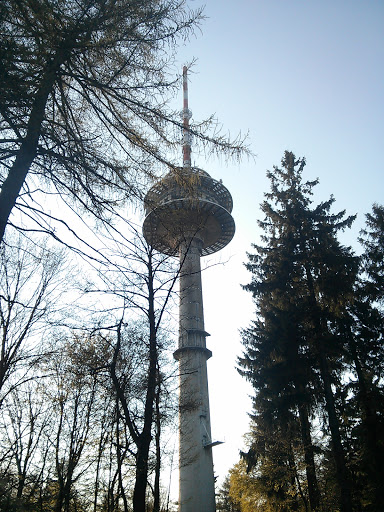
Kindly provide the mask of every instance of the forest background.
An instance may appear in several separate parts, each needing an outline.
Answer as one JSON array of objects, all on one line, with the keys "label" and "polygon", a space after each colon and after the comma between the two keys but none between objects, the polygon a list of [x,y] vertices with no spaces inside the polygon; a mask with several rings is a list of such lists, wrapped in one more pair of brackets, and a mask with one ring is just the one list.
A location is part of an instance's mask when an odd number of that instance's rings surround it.
[{"label": "forest background", "polygon": [[[382,6],[377,1],[368,5],[355,2],[335,6],[330,3],[308,6],[296,1],[289,5],[281,2],[240,3],[235,9],[211,1],[204,12],[209,16],[202,26],[203,34],[196,33],[180,51],[172,69],[175,77],[180,71],[181,65],[196,55],[200,59],[191,78],[191,106],[196,120],[202,119],[213,111],[219,115],[221,121],[235,133],[249,127],[252,149],[257,155],[256,161],[244,159],[240,165],[226,166],[224,160],[207,159],[195,149],[195,161],[217,179],[222,178],[234,197],[237,234],[234,243],[219,258],[206,264],[211,268],[204,273],[205,306],[208,330],[214,334],[212,341],[214,357],[210,363],[210,374],[213,426],[217,437],[226,440],[222,453],[215,452],[215,466],[221,477],[237,458],[241,435],[247,430],[247,413],[252,409],[247,395],[251,390],[237,375],[234,364],[241,351],[238,328],[247,326],[253,314],[252,302],[241,289],[238,283],[247,283],[249,278],[242,266],[252,243],[259,234],[255,219],[260,218],[257,208],[269,186],[264,172],[280,160],[286,147],[308,157],[308,178],[321,177],[315,197],[324,201],[334,192],[339,209],[347,208],[349,213],[360,213],[351,234],[344,234],[342,240],[354,244],[364,223],[364,213],[369,212],[374,201],[380,201],[381,165],[379,147],[382,131],[382,99],[379,92],[382,81],[382,68],[376,64],[382,61]],[[236,388],[236,397],[229,410],[227,398]],[[218,307],[218,297],[230,296],[233,301],[222,301]],[[225,281],[222,276],[223,267],[215,264],[226,261]],[[233,321],[223,325],[222,316]],[[180,99],[174,103],[174,109],[179,110]],[[233,37],[226,37],[231,29]],[[227,420],[234,417],[236,421],[232,423]],[[174,141],[179,144],[179,133]]]}]

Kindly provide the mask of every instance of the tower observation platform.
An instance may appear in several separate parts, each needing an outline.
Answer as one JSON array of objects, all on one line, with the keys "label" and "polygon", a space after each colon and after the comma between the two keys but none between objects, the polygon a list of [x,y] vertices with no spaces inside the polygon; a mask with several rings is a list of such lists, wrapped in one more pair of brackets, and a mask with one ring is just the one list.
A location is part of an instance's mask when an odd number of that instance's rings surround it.
[{"label": "tower observation platform", "polygon": [[231,241],[235,232],[235,224],[231,214],[233,205],[231,195],[224,185],[199,168],[191,166],[189,136],[189,118],[186,68],[184,68],[184,124],[183,167],[175,167],[151,188],[144,199],[145,215],[143,234],[148,243],[161,253],[179,257],[180,263],[179,286],[179,343],[174,355],[179,365],[179,512],[215,512],[215,498],[212,448],[216,443],[212,442],[210,419],[207,370],[207,360],[213,355],[206,345],[206,339],[209,334],[205,331],[203,305],[200,257],[219,251]]},{"label": "tower observation platform", "polygon": [[146,240],[158,251],[170,255],[178,254],[180,244],[185,238],[198,237],[201,241],[201,257],[218,251],[227,245],[233,237],[235,232],[235,224],[231,215],[233,204],[231,195],[222,183],[210,177],[208,173],[198,168],[185,167],[174,169],[150,189],[145,198],[145,209],[146,215],[143,226],[143,233]]}]

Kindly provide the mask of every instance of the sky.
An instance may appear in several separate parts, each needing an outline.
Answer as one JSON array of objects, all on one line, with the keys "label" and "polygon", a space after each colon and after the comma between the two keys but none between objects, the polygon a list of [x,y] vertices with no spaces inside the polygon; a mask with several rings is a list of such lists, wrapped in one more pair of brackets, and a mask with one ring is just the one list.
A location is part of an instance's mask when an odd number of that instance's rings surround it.
[{"label": "sky", "polygon": [[[248,431],[251,387],[236,372],[236,359],[242,352],[240,329],[248,326],[255,314],[250,294],[242,290],[241,285],[250,282],[251,276],[244,267],[247,251],[252,252],[251,244],[261,242],[257,220],[262,218],[259,206],[270,186],[265,172],[280,164],[284,150],[293,151],[297,157],[305,156],[307,163],[303,179],[320,179],[314,198],[315,203],[335,196],[334,211],[346,210],[347,215],[358,214],[353,228],[340,239],[360,252],[356,239],[374,202],[383,203],[384,182],[382,157],[384,105],[383,96],[384,74],[384,2],[380,0],[238,0],[234,2],[207,0],[205,10],[206,18],[201,27],[179,51],[177,65],[182,65],[197,59],[189,75],[189,105],[196,122],[214,113],[223,127],[223,132],[248,134],[248,144],[255,157],[238,163],[192,154],[193,163],[208,172],[214,179],[221,179],[232,195],[234,203],[233,215],[236,223],[236,233],[232,243],[212,257],[203,258],[202,265],[207,267],[202,276],[206,330],[211,334],[206,343],[214,355],[208,362],[212,434],[214,439],[226,442],[213,449],[215,471],[220,486],[228,471],[238,459],[239,450],[245,448],[243,436]],[[195,9],[201,5],[201,1],[191,1],[190,6]],[[179,101],[182,107],[181,91]]]}]

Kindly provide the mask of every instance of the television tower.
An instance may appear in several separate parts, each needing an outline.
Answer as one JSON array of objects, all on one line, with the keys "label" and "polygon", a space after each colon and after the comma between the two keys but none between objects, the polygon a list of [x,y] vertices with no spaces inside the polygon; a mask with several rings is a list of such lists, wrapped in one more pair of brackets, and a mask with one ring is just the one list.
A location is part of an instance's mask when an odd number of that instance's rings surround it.
[{"label": "television tower", "polygon": [[155,249],[165,254],[179,256],[180,260],[179,288],[180,292],[179,317],[179,343],[174,355],[179,364],[180,395],[179,400],[179,512],[215,512],[215,498],[212,447],[219,442],[212,442],[210,420],[207,369],[207,360],[213,355],[206,345],[206,337],[210,335],[205,331],[203,309],[200,257],[211,254],[225,247],[234,236],[235,224],[231,214],[233,204],[230,193],[221,182],[210,177],[208,173],[191,165],[191,135],[189,125],[191,114],[188,105],[187,67],[183,67],[183,167],[173,169],[149,190],[144,200],[146,217],[143,226],[144,237]]}]

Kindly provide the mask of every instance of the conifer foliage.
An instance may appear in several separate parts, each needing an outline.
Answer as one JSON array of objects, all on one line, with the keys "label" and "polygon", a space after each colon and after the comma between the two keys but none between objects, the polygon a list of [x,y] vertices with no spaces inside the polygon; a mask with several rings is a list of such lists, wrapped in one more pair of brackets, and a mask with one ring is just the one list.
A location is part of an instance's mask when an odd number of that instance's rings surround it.
[{"label": "conifer foliage", "polygon": [[[260,510],[298,510],[351,512],[355,510],[378,510],[374,493],[358,492],[358,472],[365,472],[362,465],[356,466],[356,457],[359,449],[355,443],[357,431],[364,422],[362,394],[352,392],[354,384],[359,388],[369,380],[370,391],[382,396],[380,380],[368,376],[368,365],[373,356],[367,345],[373,346],[383,338],[379,328],[372,328],[373,308],[360,299],[360,328],[356,312],[358,299],[357,286],[360,262],[349,247],[343,246],[338,240],[338,233],[351,226],[354,216],[345,216],[345,211],[332,214],[333,199],[313,205],[313,189],[319,181],[303,181],[303,171],[306,163],[304,158],[297,159],[293,153],[286,151],[280,167],[268,173],[271,189],[261,206],[264,218],[259,224],[263,231],[262,245],[253,245],[254,253],[248,255],[247,269],[252,273],[252,281],[243,288],[252,293],[256,308],[256,318],[242,334],[245,350],[239,361],[239,371],[254,387],[252,439],[248,453],[244,454],[249,470],[259,482],[260,495],[257,502],[271,506]],[[369,418],[377,429],[380,413],[376,407]],[[358,345],[359,359],[353,357],[351,347]],[[365,339],[357,339],[358,329],[367,333]]]}]

